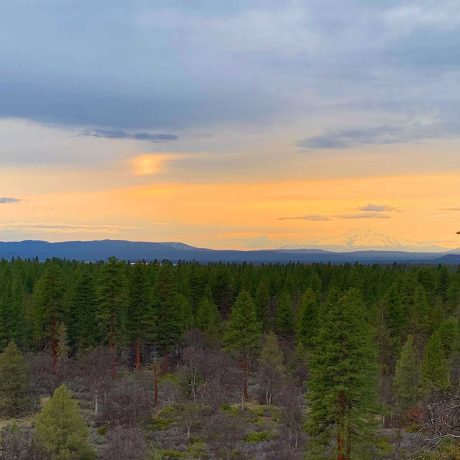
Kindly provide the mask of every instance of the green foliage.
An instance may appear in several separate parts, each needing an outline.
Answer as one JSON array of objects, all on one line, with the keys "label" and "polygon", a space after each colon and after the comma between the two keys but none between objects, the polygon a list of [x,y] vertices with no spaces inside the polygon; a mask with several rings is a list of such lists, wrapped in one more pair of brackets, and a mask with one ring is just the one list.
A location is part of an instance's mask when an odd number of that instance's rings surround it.
[{"label": "green foliage", "polygon": [[103,265],[97,287],[98,300],[97,313],[97,317],[100,329],[104,332],[103,341],[113,348],[120,345],[125,335],[126,309],[128,303],[126,277],[123,268],[123,264],[119,262],[116,258],[112,257]]},{"label": "green foliage", "polygon": [[96,313],[97,311],[97,302],[96,289],[93,270],[91,270],[86,267],[82,267],[77,273],[76,284],[70,297],[69,304],[70,313],[68,323],[69,342],[72,352],[80,351],[81,352],[97,344],[100,338]]},{"label": "green foliage", "polygon": [[312,288],[308,288],[303,295],[298,310],[296,324],[296,343],[302,345],[305,349],[309,349],[312,345],[312,340],[315,331],[318,312],[318,306],[315,293]]},{"label": "green foliage", "polygon": [[197,328],[206,333],[210,335],[214,335],[217,333],[220,321],[220,316],[217,307],[212,300],[205,296],[198,305],[195,317],[194,323]]},{"label": "green foliage", "polygon": [[275,320],[275,329],[277,333],[281,336],[288,336],[293,333],[294,327],[294,319],[292,305],[292,301],[291,297],[288,292],[283,292],[279,297]]},{"label": "green foliage", "polygon": [[247,291],[242,291],[239,295],[231,311],[224,336],[224,343],[227,350],[235,354],[239,357],[243,357],[248,358],[255,355],[260,348],[261,334],[261,326],[257,319],[257,315],[253,299]]},{"label": "green foliage", "polygon": [[422,363],[421,375],[422,379],[421,381],[423,394],[429,394],[436,391],[446,390],[450,387],[448,362],[444,355],[440,334],[434,333],[429,340],[425,348],[425,351]]},{"label": "green foliage", "polygon": [[399,411],[403,413],[416,402],[418,395],[418,387],[420,379],[420,370],[415,348],[413,336],[410,335],[403,347],[399,358],[397,362],[394,383],[396,405]]},{"label": "green foliage", "polygon": [[88,429],[85,422],[80,413],[77,401],[74,400],[69,390],[62,384],[54,393],[37,416],[35,426],[36,435],[38,440],[50,457],[51,460],[71,460],[75,459],[86,460],[91,460],[95,458],[95,454],[88,442]]},{"label": "green foliage", "polygon": [[29,381],[29,371],[28,366],[23,356],[13,340],[11,341],[0,355],[0,414],[8,416],[20,416],[25,414],[33,408],[34,401],[31,392]]},{"label": "green foliage", "polygon": [[266,336],[260,355],[258,377],[263,390],[264,390],[266,404],[271,404],[274,390],[277,386],[279,387],[285,374],[285,370],[283,354],[279,346],[278,337],[273,333],[271,333]]},{"label": "green foliage", "polygon": [[331,441],[339,437],[343,442],[345,450],[350,444],[355,454],[366,447],[366,442],[370,442],[375,414],[376,380],[375,352],[371,332],[366,320],[366,314],[358,293],[353,289],[336,301],[336,295],[332,295],[320,311],[320,319],[315,339],[315,345],[311,359],[311,374],[308,383],[308,393],[309,407],[307,423],[309,432],[312,437],[312,453],[320,458],[325,455],[336,455],[341,448],[337,445],[332,449]]},{"label": "green foliage", "polygon": [[51,263],[47,267],[43,275],[37,283],[34,294],[35,310],[35,330],[37,338],[40,338],[50,342],[52,347],[57,343],[59,326],[63,321],[65,316],[64,305],[64,288],[62,271],[59,265],[55,263]]},{"label": "green foliage", "polygon": [[271,433],[265,432],[266,431],[262,431],[260,432],[251,432],[246,435],[244,439],[244,441],[248,443],[255,444],[266,441],[269,441],[272,437]]},{"label": "green foliage", "polygon": [[155,317],[155,327],[154,340],[163,353],[167,353],[173,350],[179,343],[185,328],[185,322],[183,317],[184,307],[184,297],[176,291],[174,267],[169,263],[164,263],[161,267],[155,285],[154,295]]}]

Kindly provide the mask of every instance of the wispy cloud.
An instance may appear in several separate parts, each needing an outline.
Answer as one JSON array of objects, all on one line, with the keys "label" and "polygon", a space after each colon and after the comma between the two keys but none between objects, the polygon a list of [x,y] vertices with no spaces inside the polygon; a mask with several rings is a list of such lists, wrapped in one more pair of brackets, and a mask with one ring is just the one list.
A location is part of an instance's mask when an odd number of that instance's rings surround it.
[{"label": "wispy cloud", "polygon": [[9,204],[18,203],[22,201],[23,200],[18,198],[12,197],[0,197],[0,204]]},{"label": "wispy cloud", "polygon": [[372,203],[369,203],[369,204],[359,207],[359,211],[366,212],[383,212],[387,211],[388,212],[395,211],[395,208],[391,206]]},{"label": "wispy cloud", "polygon": [[138,132],[129,132],[125,130],[116,130],[97,129],[90,131],[86,131],[81,134],[88,136],[100,138],[117,139],[127,139],[141,141],[146,141],[150,142],[159,143],[178,140],[178,136],[174,134],[170,133],[160,133]]},{"label": "wispy cloud", "polygon": [[326,221],[330,220],[330,217],[326,215],[312,214],[314,215],[295,216],[285,217],[281,217],[277,219],[281,221],[286,220],[296,220],[317,221]]},{"label": "wispy cloud", "polygon": [[398,125],[383,125],[379,126],[348,128],[328,131],[323,134],[306,138],[296,144],[301,148],[309,150],[326,149],[347,149],[367,145],[383,145],[422,141],[428,139],[442,138],[454,136],[458,128],[451,120],[430,119],[429,118],[407,122],[402,122]]},{"label": "wispy cloud", "polygon": [[83,232],[84,233],[119,233],[123,230],[130,229],[135,229],[138,227],[123,226],[107,224],[82,224],[46,223],[34,222],[36,223],[4,223],[0,224],[0,230],[8,232],[37,231],[45,231],[69,233]]},{"label": "wispy cloud", "polygon": [[292,216],[286,217],[281,217],[277,219],[281,221],[290,220],[302,220],[315,222],[324,221],[328,221],[334,219],[349,219],[347,220],[356,219],[387,219],[391,216],[379,210],[363,209],[362,212],[344,214],[324,215],[319,214],[317,215]]},{"label": "wispy cloud", "polygon": [[345,219],[349,220],[358,219],[389,219],[390,217],[389,215],[384,213],[378,212],[361,212],[363,213],[359,213],[341,214],[334,216],[339,219]]},{"label": "wispy cloud", "polygon": [[460,207],[447,207],[445,208],[441,208],[442,211],[460,211]]}]

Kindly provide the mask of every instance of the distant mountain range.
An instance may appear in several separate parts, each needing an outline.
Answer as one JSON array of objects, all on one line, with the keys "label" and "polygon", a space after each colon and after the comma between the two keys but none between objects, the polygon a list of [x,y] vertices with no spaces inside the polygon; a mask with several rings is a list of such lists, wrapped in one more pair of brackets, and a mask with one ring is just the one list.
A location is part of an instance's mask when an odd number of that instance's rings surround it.
[{"label": "distant mountain range", "polygon": [[335,252],[316,249],[298,249],[252,250],[248,251],[236,250],[214,250],[195,247],[180,243],[170,242],[159,243],[151,242],[135,242],[119,240],[79,241],[74,241],[54,243],[27,240],[19,242],[0,242],[0,258],[4,259],[19,258],[37,258],[41,260],[52,258],[73,259],[87,262],[104,260],[111,256],[128,261],[149,260],[194,261],[203,263],[216,262],[280,263],[300,262],[305,263],[331,263],[335,264],[350,263],[391,263],[460,264],[460,249],[443,253],[391,251],[369,251]]}]

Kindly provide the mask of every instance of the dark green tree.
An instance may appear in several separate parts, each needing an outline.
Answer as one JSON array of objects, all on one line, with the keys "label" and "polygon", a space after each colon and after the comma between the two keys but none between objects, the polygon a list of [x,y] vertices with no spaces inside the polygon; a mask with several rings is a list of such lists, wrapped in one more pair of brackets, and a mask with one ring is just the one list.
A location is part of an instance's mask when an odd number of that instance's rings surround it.
[{"label": "dark green tree", "polygon": [[420,380],[420,368],[417,357],[416,349],[414,343],[413,335],[409,335],[401,351],[400,356],[397,362],[394,380],[395,400],[396,407],[399,413],[402,414],[413,405],[414,405],[417,400],[418,394],[418,388]]},{"label": "dark green tree", "polygon": [[50,345],[52,358],[52,365],[53,373],[57,371],[59,328],[60,324],[64,321],[65,314],[64,301],[64,287],[61,267],[56,262],[52,262],[48,266],[37,284],[34,296],[36,311],[36,331],[38,336],[44,339]]},{"label": "dark green tree", "polygon": [[184,330],[185,321],[183,316],[184,314],[184,300],[183,296],[177,292],[175,282],[175,270],[173,265],[169,263],[163,263],[158,274],[155,284],[154,295],[155,329],[155,333],[154,340],[156,345],[165,356],[165,357],[178,346],[181,340]]},{"label": "dark green tree", "polygon": [[101,330],[104,343],[108,345],[111,350],[114,357],[113,368],[113,374],[115,377],[116,369],[116,351],[122,344],[125,336],[126,314],[126,310],[128,302],[127,282],[123,264],[114,257],[111,257],[102,267],[100,276],[97,287],[97,317],[100,330]]},{"label": "dark green tree", "polygon": [[155,319],[153,306],[152,287],[149,281],[147,267],[143,264],[138,263],[134,267],[131,272],[129,287],[129,301],[127,319],[127,327],[130,343],[135,352],[135,363],[136,369],[140,369],[142,360],[142,353],[146,342],[150,341],[154,336]]},{"label": "dark green tree", "polygon": [[237,298],[230,313],[224,336],[224,342],[226,350],[232,353],[238,360],[243,373],[243,399],[248,400],[248,395],[247,380],[252,360],[255,358],[260,347],[261,337],[261,326],[257,319],[257,314],[254,302],[250,294],[246,291],[242,291]]},{"label": "dark green tree", "polygon": [[[312,438],[310,453],[313,458],[329,458],[333,455],[340,460],[348,460],[352,458],[365,458],[361,456],[369,444],[375,415],[376,383],[376,353],[374,348],[372,331],[366,321],[366,313],[358,292],[354,290],[350,290],[336,302],[331,294],[328,302],[321,308],[319,325],[315,338],[315,345],[311,358],[310,378],[308,382],[308,398],[309,402],[308,421],[308,430]],[[331,442],[334,438],[336,441],[333,449]]]},{"label": "dark green tree", "polygon": [[297,312],[296,329],[296,343],[301,346],[307,351],[312,345],[312,339],[315,333],[318,311],[318,305],[315,294],[312,288],[308,288],[303,295]]},{"label": "dark green tree", "polygon": [[101,337],[99,332],[97,316],[97,296],[93,270],[90,270],[85,267],[77,273],[77,278],[75,286],[69,302],[69,322],[68,329],[70,349],[73,354],[84,351],[98,343]]},{"label": "dark green tree", "polygon": [[194,323],[196,327],[207,334],[212,336],[216,334],[218,330],[220,320],[220,316],[217,307],[212,300],[205,296],[198,305],[195,317]]},{"label": "dark green tree", "polygon": [[278,298],[278,303],[276,311],[275,324],[275,329],[278,335],[284,337],[288,337],[293,333],[294,327],[294,319],[292,305],[292,301],[291,297],[288,292],[284,291]]}]

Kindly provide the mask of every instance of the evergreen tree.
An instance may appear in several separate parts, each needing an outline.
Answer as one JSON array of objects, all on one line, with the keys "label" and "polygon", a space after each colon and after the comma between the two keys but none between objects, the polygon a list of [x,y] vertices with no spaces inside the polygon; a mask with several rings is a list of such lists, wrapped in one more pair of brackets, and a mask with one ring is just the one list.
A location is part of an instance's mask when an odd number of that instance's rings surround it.
[{"label": "evergreen tree", "polygon": [[41,411],[36,418],[35,428],[37,439],[49,456],[51,460],[91,460],[95,458],[95,454],[88,442],[89,432],[86,424],[80,413],[78,402],[73,399],[71,394],[65,385],[62,385],[55,390],[53,395],[46,403]]},{"label": "evergreen tree", "polygon": [[212,336],[216,334],[218,330],[220,320],[220,316],[216,305],[208,297],[204,297],[198,305],[196,313],[194,322],[196,327],[207,334]]},{"label": "evergreen tree", "polygon": [[153,337],[155,321],[153,307],[152,290],[149,282],[148,282],[146,266],[143,264],[136,264],[132,270],[130,281],[128,315],[127,326],[130,342],[132,347],[135,351],[135,361],[136,369],[140,369],[142,358],[142,351],[146,342]]},{"label": "evergreen tree", "polygon": [[290,295],[285,291],[279,296],[277,308],[276,313],[275,324],[275,328],[278,335],[286,337],[293,333],[294,326],[294,322],[292,306],[292,300]]},{"label": "evergreen tree", "polygon": [[312,344],[312,339],[314,335],[316,326],[318,305],[317,303],[315,294],[312,288],[308,288],[303,295],[297,312],[296,331],[296,342],[304,347],[304,349],[309,349]]},{"label": "evergreen tree", "polygon": [[122,265],[116,258],[112,257],[102,267],[100,279],[98,281],[98,295],[97,316],[100,328],[104,333],[104,340],[113,351],[120,345],[125,334],[125,323],[126,309],[128,301],[126,279],[125,273],[122,270]]},{"label": "evergreen tree", "polygon": [[85,268],[79,270],[77,277],[76,284],[69,302],[70,306],[68,330],[69,334],[69,345],[73,354],[84,351],[89,348],[96,345],[100,339],[100,335],[97,318],[97,296],[93,270]]},{"label": "evergreen tree", "polygon": [[266,337],[260,355],[258,376],[265,394],[265,404],[270,405],[272,401],[275,389],[280,387],[285,373],[285,367],[283,361],[283,354],[280,348],[278,338],[272,331]]},{"label": "evergreen tree", "polygon": [[27,364],[23,356],[13,340],[11,341],[0,355],[0,414],[8,416],[19,416],[24,414],[31,410],[34,401],[31,395],[31,391],[29,383],[29,372]]},{"label": "evergreen tree", "polygon": [[246,401],[248,398],[247,379],[250,368],[251,361],[255,356],[260,347],[261,333],[261,326],[257,319],[257,314],[254,302],[250,294],[246,291],[242,291],[237,298],[231,311],[224,336],[224,342],[226,350],[232,353],[238,359],[243,372],[243,396]]},{"label": "evergreen tree", "polygon": [[420,379],[420,371],[417,359],[413,336],[411,334],[407,339],[407,340],[402,349],[397,363],[394,381],[395,397],[396,406],[399,412],[403,413],[408,409],[416,402],[418,394],[418,387]]},{"label": "evergreen tree", "polygon": [[[350,290],[336,302],[333,295],[329,297],[329,301],[321,309],[319,326],[315,338],[315,345],[311,360],[308,398],[309,402],[308,429],[312,437],[311,452],[312,458],[328,458],[333,454],[339,459],[362,458],[359,452],[364,452],[373,424],[375,406],[376,372],[376,357],[370,328],[366,321],[366,315],[361,299],[356,291]],[[331,439],[337,439],[332,452]]]},{"label": "evergreen tree", "polygon": [[450,384],[449,379],[449,371],[448,362],[444,355],[440,336],[438,333],[434,333],[430,338],[426,346],[422,363],[421,375],[422,379],[422,390],[424,394],[428,395],[433,392],[447,390]]},{"label": "evergreen tree", "polygon": [[270,292],[270,287],[267,278],[263,277],[258,284],[257,289],[255,295],[255,301],[257,312],[257,317],[259,322],[263,325],[264,329],[266,329],[268,325],[269,321],[269,307],[271,295]]},{"label": "evergreen tree", "polygon": [[175,270],[173,264],[166,262],[161,265],[155,284],[154,291],[155,332],[154,339],[156,345],[165,356],[177,346],[181,339],[184,329],[183,306],[183,299],[182,295],[178,294],[175,281]]},{"label": "evergreen tree", "polygon": [[53,373],[57,371],[59,326],[64,320],[65,313],[64,308],[64,288],[62,276],[62,270],[56,262],[52,262],[47,268],[45,272],[37,284],[35,295],[35,302],[36,306],[38,335],[44,338],[50,345],[52,357],[52,365]]}]

